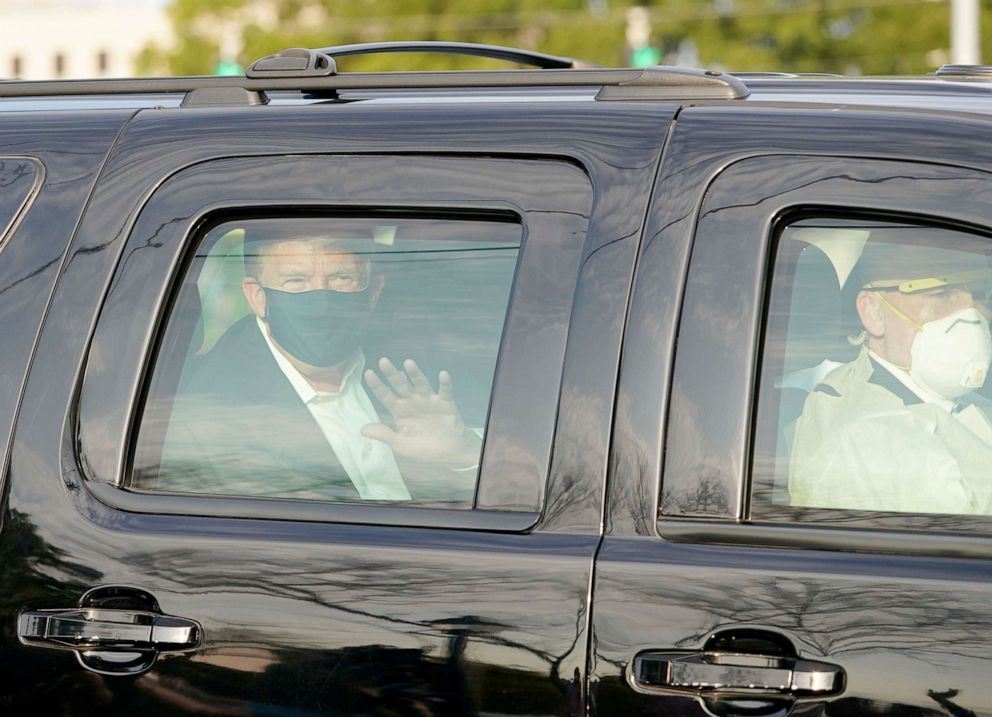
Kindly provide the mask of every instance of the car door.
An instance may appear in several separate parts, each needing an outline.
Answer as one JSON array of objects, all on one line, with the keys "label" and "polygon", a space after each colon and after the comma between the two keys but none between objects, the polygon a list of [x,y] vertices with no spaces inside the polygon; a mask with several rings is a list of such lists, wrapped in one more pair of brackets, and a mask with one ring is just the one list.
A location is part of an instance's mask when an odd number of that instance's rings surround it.
[{"label": "car door", "polygon": [[[802,502],[795,478],[799,432],[815,392],[833,402],[836,378],[858,359],[864,331],[855,310],[872,285],[858,273],[866,244],[881,236],[940,236],[950,251],[976,246],[971,268],[982,270],[992,231],[986,158],[952,139],[960,131],[987,135],[988,125],[887,118],[867,112],[838,122],[809,109],[778,115],[719,117],[717,112],[688,115],[678,129],[658,191],[666,205],[653,211],[639,265],[624,348],[604,542],[597,559],[593,609],[592,702],[597,713],[710,715],[801,714],[975,715],[992,713],[988,682],[992,584],[992,527],[985,507],[909,507],[895,501],[902,479],[923,480],[913,490],[932,490],[928,482],[943,470],[920,450],[916,433],[881,434],[864,455],[895,488],[881,494],[889,504]],[[718,150],[698,145],[715,135],[726,120],[745,130]],[[831,460],[862,439],[856,423]],[[901,142],[885,142],[880,126],[890,120]],[[825,423],[824,432],[844,429],[838,417]],[[978,470],[980,489],[987,487],[984,469]]]},{"label": "car door", "polygon": [[[23,588],[3,650],[14,675],[5,697],[12,705],[77,714],[367,714],[582,713],[591,561],[598,539],[610,404],[599,395],[613,390],[634,250],[665,128],[640,107],[596,110],[629,116],[627,130],[606,144],[591,131],[569,157],[547,158],[547,137],[512,131],[535,120],[529,109],[501,119],[501,138],[474,156],[435,127],[414,122],[422,110],[402,108],[384,114],[348,106],[266,110],[247,119],[226,111],[138,117],[109,164],[60,281],[24,398],[11,465],[5,545],[16,545]],[[297,467],[281,439],[258,453],[285,457],[284,469],[267,469],[274,482],[246,493],[218,484],[207,490],[162,484],[163,432],[157,421],[236,320],[255,330],[243,301],[246,237],[291,226],[297,237],[329,227],[366,238],[383,323],[373,326],[395,362],[415,356],[437,391],[438,371],[449,371],[465,423],[485,441],[477,465],[421,472],[424,483],[467,471],[471,491],[455,500],[442,489],[411,501],[314,499],[273,487]],[[272,406],[265,406],[246,444],[234,457],[265,442]],[[588,379],[589,364],[566,361],[566,346],[607,366]],[[595,212],[594,203],[612,207],[621,198],[631,212]],[[592,178],[614,180],[594,195]],[[216,456],[227,448],[201,435]]]}]

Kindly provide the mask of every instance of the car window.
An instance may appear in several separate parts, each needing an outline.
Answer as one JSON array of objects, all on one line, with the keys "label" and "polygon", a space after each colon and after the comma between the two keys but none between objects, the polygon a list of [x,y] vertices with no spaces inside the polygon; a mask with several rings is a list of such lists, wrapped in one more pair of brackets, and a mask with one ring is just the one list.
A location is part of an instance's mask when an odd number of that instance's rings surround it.
[{"label": "car window", "polygon": [[21,157],[0,157],[0,249],[19,220],[26,212],[31,202],[37,194],[41,184],[42,170],[40,163],[33,159]]},{"label": "car window", "polygon": [[752,480],[751,518],[820,519],[881,515],[992,516],[992,382],[987,378],[992,352],[989,332],[992,240],[952,228],[886,221],[818,218],[792,223],[779,234],[763,346]]},{"label": "car window", "polygon": [[132,490],[335,501],[472,507],[491,389],[521,236],[521,225],[509,221],[395,217],[278,217],[233,219],[205,231],[184,273],[162,335],[139,426],[130,485]]}]

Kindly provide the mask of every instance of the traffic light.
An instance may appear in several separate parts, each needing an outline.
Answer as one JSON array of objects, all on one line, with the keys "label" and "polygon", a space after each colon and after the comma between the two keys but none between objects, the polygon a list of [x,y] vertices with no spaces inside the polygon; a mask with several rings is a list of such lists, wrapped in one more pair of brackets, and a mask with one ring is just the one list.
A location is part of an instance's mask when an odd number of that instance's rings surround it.
[{"label": "traffic light", "polygon": [[243,75],[245,71],[243,67],[236,61],[232,60],[219,60],[215,66],[213,73],[214,75],[231,76]]},{"label": "traffic light", "polygon": [[628,64],[632,67],[641,68],[659,64],[662,58],[662,54],[659,48],[649,45],[645,45],[637,48],[633,48],[629,54],[629,60]]}]

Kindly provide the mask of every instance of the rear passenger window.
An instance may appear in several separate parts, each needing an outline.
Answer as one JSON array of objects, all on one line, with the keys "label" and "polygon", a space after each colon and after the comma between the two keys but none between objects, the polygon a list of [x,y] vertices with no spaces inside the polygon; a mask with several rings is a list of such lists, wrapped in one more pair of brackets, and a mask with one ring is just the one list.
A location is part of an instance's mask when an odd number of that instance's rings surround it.
[{"label": "rear passenger window", "polygon": [[395,217],[275,217],[226,221],[204,233],[184,274],[159,347],[139,427],[130,488],[144,491],[472,507],[493,379],[521,236],[520,224],[504,221]]},{"label": "rear passenger window", "polygon": [[992,244],[989,238],[947,228],[866,220],[809,219],[789,225],[780,235],[774,265],[761,372],[754,459],[751,517],[755,519],[863,520],[870,516],[992,516],[992,380],[988,379],[992,348],[989,330]]}]

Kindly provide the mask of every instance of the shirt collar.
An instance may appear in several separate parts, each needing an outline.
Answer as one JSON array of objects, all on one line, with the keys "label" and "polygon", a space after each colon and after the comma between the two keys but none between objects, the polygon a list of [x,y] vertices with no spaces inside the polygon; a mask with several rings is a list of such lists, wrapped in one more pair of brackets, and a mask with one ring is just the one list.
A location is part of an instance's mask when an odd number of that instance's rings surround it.
[{"label": "shirt collar", "polygon": [[[898,384],[887,381],[876,370],[870,378],[869,382],[878,384],[896,394],[908,405],[921,402],[934,404],[950,412],[955,406],[957,402],[937,396],[921,386],[905,371],[886,360],[870,349],[867,350],[872,363],[884,369],[886,373],[896,380]],[[907,397],[905,388],[912,393]]]},{"label": "shirt collar", "polygon": [[263,321],[256,315],[256,323],[267,345],[280,369],[287,378],[302,401],[307,404],[316,399],[324,399],[338,396],[345,392],[355,380],[355,376],[360,376],[364,370],[365,362],[364,354],[360,354],[350,369],[346,372],[337,392],[316,391],[299,371],[274,344]]}]

